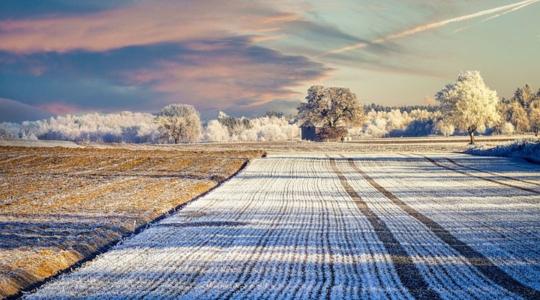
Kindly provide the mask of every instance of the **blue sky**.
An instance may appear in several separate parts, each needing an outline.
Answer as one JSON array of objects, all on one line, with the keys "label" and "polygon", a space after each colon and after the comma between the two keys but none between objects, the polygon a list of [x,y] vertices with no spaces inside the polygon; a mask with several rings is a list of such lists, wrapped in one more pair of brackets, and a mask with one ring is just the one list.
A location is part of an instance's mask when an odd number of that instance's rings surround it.
[{"label": "blue sky", "polygon": [[311,84],[350,87],[363,102],[395,105],[432,103],[434,94],[463,70],[479,70],[488,84],[502,96],[510,96],[514,89],[527,83],[540,88],[540,1],[478,0],[436,1],[405,0],[367,1],[228,1],[226,6],[222,1],[127,0],[123,1],[79,0],[2,0],[0,6],[0,121],[40,118],[46,115],[94,111],[109,112],[124,110],[155,112],[168,103],[187,103],[195,105],[206,118],[213,117],[218,109],[236,115],[254,115],[269,110],[293,111]]}]

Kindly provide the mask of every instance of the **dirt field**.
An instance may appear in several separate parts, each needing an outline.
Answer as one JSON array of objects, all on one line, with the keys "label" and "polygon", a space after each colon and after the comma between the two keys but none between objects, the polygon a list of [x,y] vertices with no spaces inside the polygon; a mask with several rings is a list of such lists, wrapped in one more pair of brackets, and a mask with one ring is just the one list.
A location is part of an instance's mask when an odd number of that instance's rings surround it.
[{"label": "dirt field", "polygon": [[238,171],[248,159],[262,156],[262,151],[179,151],[79,148],[9,147],[5,146],[0,149],[0,298],[14,294],[96,253],[185,202],[209,190]]}]

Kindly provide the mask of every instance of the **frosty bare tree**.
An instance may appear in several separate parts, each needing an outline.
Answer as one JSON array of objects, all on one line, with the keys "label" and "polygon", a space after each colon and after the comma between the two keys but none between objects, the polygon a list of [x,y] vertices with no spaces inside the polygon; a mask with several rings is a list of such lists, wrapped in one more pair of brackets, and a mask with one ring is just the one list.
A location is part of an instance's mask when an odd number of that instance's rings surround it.
[{"label": "frosty bare tree", "polygon": [[201,126],[199,114],[193,106],[184,104],[172,104],[163,108],[156,119],[160,127],[159,127],[162,138],[168,142],[172,141],[176,144],[182,142],[195,142],[199,140],[201,133]]},{"label": "frosty bare tree", "polygon": [[307,102],[303,103],[299,106],[299,119],[303,122],[310,122],[316,126],[320,126],[328,130],[336,130],[338,126],[348,126],[358,124],[363,120],[363,108],[357,99],[355,94],[351,92],[348,88],[339,88],[335,87],[325,88],[322,86],[313,86],[308,89],[308,94],[306,97]]},{"label": "frosty bare tree", "polygon": [[499,100],[496,92],[487,87],[478,71],[468,71],[460,74],[456,82],[449,84],[435,95],[436,99],[440,102],[445,121],[449,122],[454,125],[457,129],[467,131],[470,137],[470,143],[474,145],[474,134],[479,131],[497,122],[500,117],[497,108]]}]

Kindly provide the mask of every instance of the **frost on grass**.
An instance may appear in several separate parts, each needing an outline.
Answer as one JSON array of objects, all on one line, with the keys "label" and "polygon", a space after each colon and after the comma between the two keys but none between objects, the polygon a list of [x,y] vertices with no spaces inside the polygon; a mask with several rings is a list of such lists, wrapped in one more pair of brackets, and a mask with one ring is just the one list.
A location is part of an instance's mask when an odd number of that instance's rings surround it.
[{"label": "frost on grass", "polygon": [[[506,186],[502,186],[436,166],[419,156],[388,154],[365,155],[349,154],[353,162],[333,154],[333,162],[322,153],[285,153],[254,161],[237,176],[207,195],[189,204],[177,213],[124,242],[81,268],[47,284],[33,294],[28,295],[29,299],[67,298],[121,299],[277,299],[521,299],[522,294],[517,294],[499,284],[502,280],[494,281],[486,273],[513,277],[515,286],[526,285],[533,289],[540,289],[539,275],[540,217],[539,195]],[[539,184],[540,175],[531,170],[524,172],[522,163],[491,157],[480,160],[497,171],[510,172]],[[454,160],[466,165],[479,159],[466,155],[450,154]],[[359,173],[360,169],[371,177],[370,182]],[[388,191],[400,200],[390,199]],[[373,182],[386,189],[385,194]],[[440,154],[433,159],[444,160]]]},{"label": "frost on grass", "polygon": [[63,270],[97,251],[102,247],[120,238],[182,203],[206,191],[236,172],[246,160],[261,155],[259,151],[178,151],[107,149],[46,147],[0,147],[0,281],[0,298],[17,293],[21,289]]},{"label": "frost on grass", "polygon": [[536,139],[527,139],[523,140],[520,140],[510,143],[488,148],[486,147],[474,147],[467,150],[466,153],[474,155],[491,156],[517,157],[521,158],[525,158],[540,162],[540,140]]}]

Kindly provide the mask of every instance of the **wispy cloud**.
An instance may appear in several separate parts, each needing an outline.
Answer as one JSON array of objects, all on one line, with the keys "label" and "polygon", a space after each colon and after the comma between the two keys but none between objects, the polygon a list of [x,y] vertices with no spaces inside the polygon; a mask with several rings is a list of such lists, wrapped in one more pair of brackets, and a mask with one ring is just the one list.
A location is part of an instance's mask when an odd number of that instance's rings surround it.
[{"label": "wispy cloud", "polygon": [[292,22],[301,18],[297,14],[279,11],[264,3],[229,0],[226,5],[216,0],[190,2],[166,0],[152,1],[145,0],[124,6],[93,13],[58,15],[27,19],[20,19],[0,21],[0,50],[21,53],[29,53],[45,51],[53,51],[64,52],[76,49],[102,51],[130,46],[182,41],[196,39],[220,38],[224,36],[239,35],[267,35],[266,31],[285,23]]},{"label": "wispy cloud", "polygon": [[516,3],[500,6],[470,14],[435,22],[428,23],[416,26],[412,28],[387,35],[369,42],[362,42],[330,50],[319,55],[320,57],[332,54],[335,54],[364,48],[374,44],[380,44],[412,35],[442,27],[453,23],[457,23],[488,15],[493,15],[483,21],[490,20],[511,12],[518,10],[535,3],[540,0],[524,0]]}]

